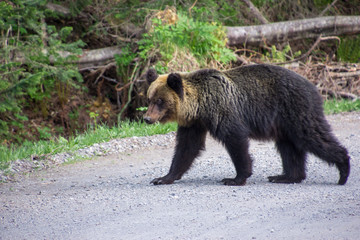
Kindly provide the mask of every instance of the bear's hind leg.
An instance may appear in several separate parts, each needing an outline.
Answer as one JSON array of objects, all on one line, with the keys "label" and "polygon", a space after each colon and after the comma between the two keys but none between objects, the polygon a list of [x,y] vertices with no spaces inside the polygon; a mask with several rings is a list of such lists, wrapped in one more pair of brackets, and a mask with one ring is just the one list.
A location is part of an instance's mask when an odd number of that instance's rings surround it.
[{"label": "bear's hind leg", "polygon": [[268,177],[269,181],[273,183],[299,183],[306,178],[306,171],[305,167],[306,161],[306,152],[303,150],[297,148],[291,141],[283,140],[279,140],[276,142],[276,146],[281,156],[283,167],[283,174],[275,176]]},{"label": "bear's hind leg", "polygon": [[237,186],[245,185],[247,178],[252,175],[252,160],[249,154],[248,150],[249,144],[247,138],[240,137],[236,138],[233,134],[233,136],[227,138],[224,142],[226,148],[232,160],[236,170],[237,174],[235,178],[225,178],[221,181],[226,185],[231,185],[229,186],[239,185]]}]

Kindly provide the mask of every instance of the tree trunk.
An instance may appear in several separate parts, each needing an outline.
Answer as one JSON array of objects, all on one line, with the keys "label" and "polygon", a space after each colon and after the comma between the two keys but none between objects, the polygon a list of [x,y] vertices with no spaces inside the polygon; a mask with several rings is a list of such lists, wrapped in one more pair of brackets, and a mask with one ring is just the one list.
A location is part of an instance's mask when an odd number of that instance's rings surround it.
[{"label": "tree trunk", "polygon": [[330,17],[322,17],[310,19],[297,20],[252,26],[236,27],[227,27],[228,44],[229,46],[248,45],[270,45],[281,42],[309,38],[317,38],[320,34],[323,36],[335,36],[347,34],[356,34],[360,33],[360,16],[332,16]]}]

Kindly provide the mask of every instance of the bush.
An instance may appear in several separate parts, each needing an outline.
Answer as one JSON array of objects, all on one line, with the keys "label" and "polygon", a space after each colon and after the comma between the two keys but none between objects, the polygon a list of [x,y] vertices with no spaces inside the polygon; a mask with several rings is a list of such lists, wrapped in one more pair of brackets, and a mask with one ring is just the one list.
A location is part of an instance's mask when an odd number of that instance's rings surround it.
[{"label": "bush", "polygon": [[[57,30],[54,26],[45,25],[44,19],[48,13],[44,8],[46,1],[35,0],[31,1],[20,0],[10,2],[6,1],[0,2],[0,14],[2,18],[0,21],[0,32],[2,40],[0,44],[0,124],[0,139],[3,139],[0,144],[9,141],[21,141],[23,137],[31,139],[34,132],[29,132],[23,130],[29,119],[22,113],[26,107],[34,114],[38,114],[45,118],[49,115],[49,101],[55,93],[60,104],[66,104],[70,88],[79,88],[78,83],[83,80],[75,65],[70,62],[76,59],[74,54],[80,54],[83,43],[80,41],[72,43],[66,43],[66,39],[73,29],[67,26]],[[45,126],[38,126],[38,132],[42,138],[46,138],[50,136],[49,129]]]},{"label": "bush", "polygon": [[226,48],[226,34],[223,27],[219,24],[215,23],[208,23],[194,20],[179,12],[177,24],[171,25],[162,24],[160,19],[153,18],[153,29],[147,33],[143,35],[143,39],[139,42],[140,56],[144,59],[157,54],[160,54],[161,60],[165,62],[165,66],[173,57],[174,53],[178,50],[190,52],[199,62],[202,67],[206,66],[209,62],[214,61],[224,64],[236,59],[234,54],[230,49]]}]

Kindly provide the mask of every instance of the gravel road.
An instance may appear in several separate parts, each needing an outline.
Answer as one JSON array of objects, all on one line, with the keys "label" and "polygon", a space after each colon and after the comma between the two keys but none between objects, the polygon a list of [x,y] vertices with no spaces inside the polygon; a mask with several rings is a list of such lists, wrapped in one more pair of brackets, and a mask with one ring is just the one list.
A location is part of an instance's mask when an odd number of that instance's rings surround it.
[{"label": "gravel road", "polygon": [[173,185],[155,186],[148,184],[152,179],[166,174],[170,165],[174,143],[174,134],[144,138],[134,138],[114,141],[100,146],[106,156],[97,156],[90,160],[69,164],[53,165],[48,169],[17,176],[15,181],[0,184],[0,239],[327,239],[360,239],[360,112],[328,116],[335,134],[348,149],[352,158],[351,174],[346,186],[337,186],[338,171],[313,156],[309,156],[307,178],[303,183],[287,185],[268,183],[267,176],[281,173],[280,159],[271,142],[251,142],[251,153],[255,159],[253,175],[245,186],[224,186],[220,182],[223,177],[233,177],[235,172],[230,159],[223,147],[208,137],[206,150],[186,175]]}]

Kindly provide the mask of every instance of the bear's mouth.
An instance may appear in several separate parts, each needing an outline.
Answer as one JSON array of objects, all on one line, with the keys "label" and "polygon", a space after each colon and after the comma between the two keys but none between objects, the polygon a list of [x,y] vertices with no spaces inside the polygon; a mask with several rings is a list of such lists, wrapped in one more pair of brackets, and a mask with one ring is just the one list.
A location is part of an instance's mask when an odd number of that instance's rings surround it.
[{"label": "bear's mouth", "polygon": [[158,119],[158,122],[162,123],[166,123],[167,122],[169,118],[165,115],[164,116]]}]

